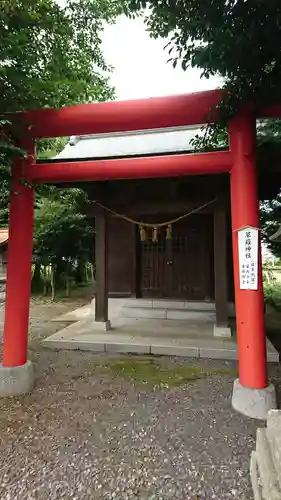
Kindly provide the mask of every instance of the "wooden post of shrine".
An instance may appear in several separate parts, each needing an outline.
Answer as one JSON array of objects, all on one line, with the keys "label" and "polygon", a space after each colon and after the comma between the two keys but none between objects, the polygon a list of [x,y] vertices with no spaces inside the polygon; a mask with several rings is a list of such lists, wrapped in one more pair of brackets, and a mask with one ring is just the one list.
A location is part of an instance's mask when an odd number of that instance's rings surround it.
[{"label": "wooden post of shrine", "polygon": [[107,221],[108,217],[105,211],[101,207],[96,207],[95,224],[95,254],[96,276],[95,310],[95,321],[97,327],[102,326],[106,330],[110,329],[110,322],[108,318],[108,234]]},{"label": "wooden post of shrine", "polygon": [[220,337],[231,337],[231,331],[228,322],[228,300],[227,277],[227,228],[225,207],[220,203],[215,207],[214,216],[214,276],[215,292],[216,314],[216,324],[214,327],[214,335]]}]

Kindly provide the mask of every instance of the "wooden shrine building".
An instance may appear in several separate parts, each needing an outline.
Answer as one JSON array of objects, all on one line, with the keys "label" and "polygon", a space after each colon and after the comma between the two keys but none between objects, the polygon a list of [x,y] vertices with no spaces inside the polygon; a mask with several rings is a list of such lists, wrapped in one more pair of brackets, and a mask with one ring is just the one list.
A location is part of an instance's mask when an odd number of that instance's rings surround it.
[{"label": "wooden shrine building", "polygon": [[[104,252],[106,256],[107,273],[103,273],[102,278],[108,280],[107,286],[98,282],[97,286],[108,290],[108,297],[129,297],[162,299],[174,299],[199,302],[216,301],[217,325],[228,326],[228,316],[231,309],[228,305],[234,302],[234,290],[232,260],[229,177],[226,173],[212,177],[204,176],[108,181],[83,185],[93,202],[88,214],[97,219],[106,217],[107,251],[98,249],[99,238],[97,233],[97,256]],[[103,159],[141,157],[189,153],[193,150],[192,140],[203,132],[199,126],[139,131],[77,137],[72,137],[66,147],[54,160],[60,162]],[[106,319],[106,309],[98,313]],[[97,258],[97,268],[101,263]]]}]

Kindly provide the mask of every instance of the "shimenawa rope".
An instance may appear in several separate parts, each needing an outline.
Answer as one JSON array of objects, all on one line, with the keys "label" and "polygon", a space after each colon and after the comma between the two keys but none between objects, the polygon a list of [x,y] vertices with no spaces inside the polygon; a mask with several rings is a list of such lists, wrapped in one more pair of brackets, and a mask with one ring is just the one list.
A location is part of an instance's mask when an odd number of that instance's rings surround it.
[{"label": "shimenawa rope", "polygon": [[96,201],[93,202],[105,211],[117,217],[135,225],[139,227],[140,231],[140,237],[141,241],[146,241],[146,233],[145,229],[149,228],[153,230],[152,237],[152,242],[157,242],[157,238],[158,230],[163,227],[167,227],[166,234],[166,238],[171,240],[172,236],[172,225],[184,219],[193,214],[197,213],[215,202],[217,199],[216,197],[208,202],[174,219],[170,220],[160,223],[147,223],[142,221],[138,221],[123,214],[121,214],[106,206]]}]

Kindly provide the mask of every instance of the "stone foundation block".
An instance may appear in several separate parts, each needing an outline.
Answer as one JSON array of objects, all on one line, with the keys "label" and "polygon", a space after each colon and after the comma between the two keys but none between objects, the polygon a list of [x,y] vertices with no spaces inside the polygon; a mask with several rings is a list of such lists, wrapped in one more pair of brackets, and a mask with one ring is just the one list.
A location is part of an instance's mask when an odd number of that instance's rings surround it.
[{"label": "stone foundation block", "polygon": [[4,397],[19,396],[31,392],[34,387],[35,381],[35,377],[33,365],[31,361],[27,361],[27,363],[21,366],[11,367],[5,367],[2,365],[0,365],[0,397]]},{"label": "stone foundation block", "polygon": [[91,325],[94,331],[107,331],[111,330],[111,323],[109,319],[108,321],[104,322],[93,321]]},{"label": "stone foundation block", "polygon": [[277,407],[276,398],[275,388],[271,384],[263,389],[254,389],[246,387],[240,384],[239,379],[236,379],[233,384],[232,403],[233,408],[240,413],[248,417],[262,420],[266,420],[268,415],[268,411]]},{"label": "stone foundation block", "polygon": [[231,328],[227,326],[220,326],[214,325],[213,330],[214,337],[229,338],[231,338]]}]

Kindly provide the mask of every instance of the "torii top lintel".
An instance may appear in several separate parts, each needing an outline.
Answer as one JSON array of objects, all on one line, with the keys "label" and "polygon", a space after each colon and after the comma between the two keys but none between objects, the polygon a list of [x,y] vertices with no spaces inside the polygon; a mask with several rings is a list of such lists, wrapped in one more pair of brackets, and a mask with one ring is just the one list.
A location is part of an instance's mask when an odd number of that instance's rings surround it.
[{"label": "torii top lintel", "polygon": [[[23,120],[30,125],[31,134],[34,139],[64,136],[119,132],[128,131],[202,124],[215,120],[214,110],[222,97],[222,93],[220,89],[188,94],[123,101],[113,101],[83,104],[75,106],[63,107],[58,110],[50,108],[19,113]],[[258,117],[281,116],[281,105],[271,109],[261,110]]]}]

